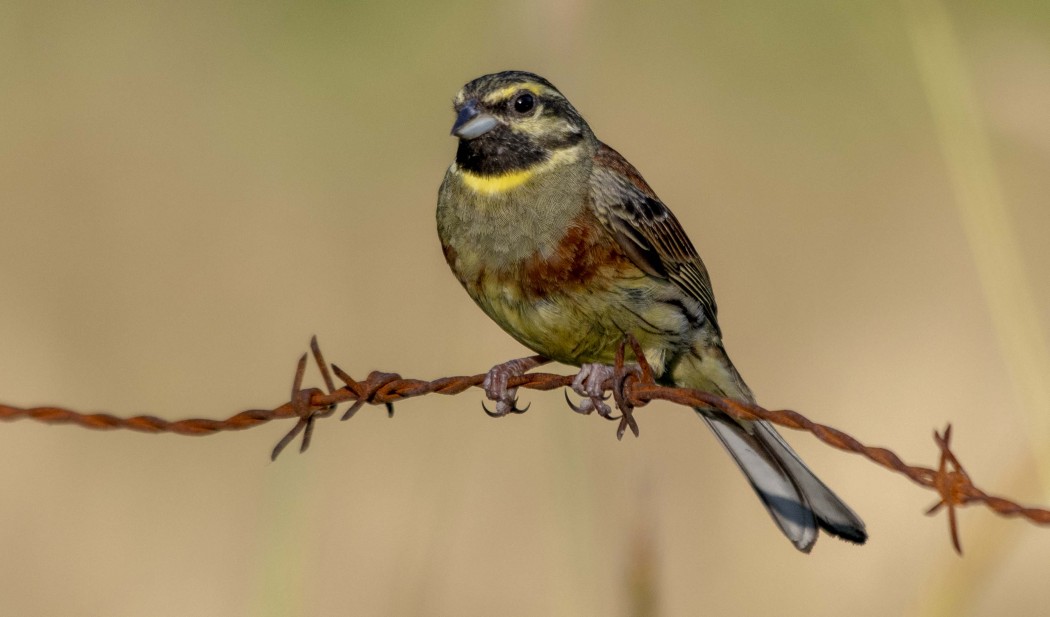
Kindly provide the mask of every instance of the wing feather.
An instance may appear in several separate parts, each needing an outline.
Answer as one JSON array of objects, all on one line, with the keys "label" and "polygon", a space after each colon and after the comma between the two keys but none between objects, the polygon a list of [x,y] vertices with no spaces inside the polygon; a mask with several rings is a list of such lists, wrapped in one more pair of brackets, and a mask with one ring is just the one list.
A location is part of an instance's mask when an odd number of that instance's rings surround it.
[{"label": "wing feather", "polygon": [[709,320],[716,326],[717,308],[707,270],[698,253],[679,222],[667,206],[662,203],[637,170],[617,152],[602,143],[594,157],[591,187],[591,200],[599,218],[616,239],[634,264],[647,274],[669,280],[700,304]]}]

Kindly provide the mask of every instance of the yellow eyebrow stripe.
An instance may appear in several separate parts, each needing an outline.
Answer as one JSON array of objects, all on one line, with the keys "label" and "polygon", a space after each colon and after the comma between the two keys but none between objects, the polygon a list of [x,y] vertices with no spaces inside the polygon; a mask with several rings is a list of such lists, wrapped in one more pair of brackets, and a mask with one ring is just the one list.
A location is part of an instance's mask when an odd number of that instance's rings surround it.
[{"label": "yellow eyebrow stripe", "polygon": [[461,172],[464,184],[476,192],[491,195],[509,191],[527,182],[535,174],[531,169],[492,176],[482,176],[465,171]]},{"label": "yellow eyebrow stripe", "polygon": [[485,96],[483,100],[487,103],[494,103],[509,99],[515,93],[521,90],[527,90],[538,96],[539,96],[547,89],[540,84],[532,82],[527,82],[509,86],[493,92]]}]

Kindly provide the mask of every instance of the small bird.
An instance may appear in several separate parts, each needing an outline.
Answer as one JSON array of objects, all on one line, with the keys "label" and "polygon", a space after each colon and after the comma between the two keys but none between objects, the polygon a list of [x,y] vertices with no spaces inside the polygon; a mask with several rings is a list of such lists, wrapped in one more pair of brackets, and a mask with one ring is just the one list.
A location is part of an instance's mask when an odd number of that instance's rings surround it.
[{"label": "small bird", "polygon": [[[507,71],[483,76],[466,84],[454,98],[455,121],[451,133],[459,139],[456,156],[438,191],[437,226],[445,257],[457,279],[483,311],[519,342],[547,359],[582,368],[571,387],[586,398],[580,411],[608,415],[609,407],[600,399],[619,345],[630,334],[638,341],[658,383],[693,388],[753,404],[754,397],[725,352],[708,271],[677,219],[632,165],[615,150],[598,140],[579,112],[547,79],[525,71]],[[808,469],[771,425],[763,421],[743,422],[713,408],[695,409],[738,463],[780,529],[799,550],[809,553],[821,529],[858,545],[867,539],[864,522]],[[486,394],[497,403],[495,416],[520,411],[507,380],[543,362],[525,357],[492,368],[484,383]]]}]

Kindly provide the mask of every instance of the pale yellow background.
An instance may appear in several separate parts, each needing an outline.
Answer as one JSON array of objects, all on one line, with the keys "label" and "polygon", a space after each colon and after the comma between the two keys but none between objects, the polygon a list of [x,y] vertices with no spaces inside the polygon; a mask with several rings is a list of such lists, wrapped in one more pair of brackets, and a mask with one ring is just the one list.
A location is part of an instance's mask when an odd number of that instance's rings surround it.
[{"label": "pale yellow background", "polygon": [[[765,405],[796,409],[921,464],[935,464],[932,430],[954,422],[957,450],[981,486],[1032,503],[1050,503],[1047,431],[1050,370],[1043,333],[1050,320],[1050,5],[1044,2],[735,2],[662,5],[548,0],[538,3],[6,2],[0,8],[0,399],[14,405],[57,404],[84,411],[217,418],[286,400],[296,359],[316,332],[329,358],[356,375],[380,368],[422,378],[474,373],[526,352],[485,318],[447,273],[434,232],[435,191],[453,155],[450,100],[462,83],[484,72],[511,68],[537,71],[561,87],[602,137],[635,163],[680,218],[712,271],[729,351]],[[872,540],[862,549],[824,537],[807,557],[782,538],[737,470],[692,412],[660,404],[638,413],[643,437],[616,442],[613,424],[571,414],[559,393],[524,393],[530,413],[496,421],[483,416],[478,391],[402,403],[394,420],[369,407],[351,422],[321,421],[310,453],[266,458],[289,423],[205,438],[98,432],[24,422],[0,425],[0,616],[499,615],[1037,615],[1049,610],[1050,531],[975,510],[961,513],[965,559],[951,553],[944,519],[921,516],[934,496],[860,459],[789,434],[804,458],[866,519]],[[632,612],[643,594],[655,596],[655,612]]]}]

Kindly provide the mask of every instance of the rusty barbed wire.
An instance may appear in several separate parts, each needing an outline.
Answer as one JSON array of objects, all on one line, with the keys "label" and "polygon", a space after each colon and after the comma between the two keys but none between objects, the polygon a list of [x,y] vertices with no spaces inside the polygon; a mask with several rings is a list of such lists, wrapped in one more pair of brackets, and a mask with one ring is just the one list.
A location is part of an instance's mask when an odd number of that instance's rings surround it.
[{"label": "rusty barbed wire", "polygon": [[[882,467],[905,476],[918,485],[935,491],[941,500],[926,512],[931,515],[946,507],[953,546],[961,555],[956,513],[958,507],[980,503],[1002,516],[1023,518],[1038,525],[1050,525],[1050,509],[1023,506],[1011,500],[989,494],[976,487],[950,448],[952,426],[933,434],[940,453],[938,469],[909,465],[889,449],[866,445],[841,430],[811,420],[793,410],[771,410],[692,389],[667,387],[656,384],[636,341],[626,341],[617,355],[615,375],[605,383],[605,390],[610,391],[622,415],[609,419],[620,420],[616,435],[620,439],[628,428],[637,436],[640,432],[633,411],[657,399],[691,407],[714,407],[740,420],[762,419],[782,427],[809,432],[830,447],[860,455]],[[275,420],[297,418],[299,422],[275,445],[270,458],[274,459],[301,433],[300,453],[309,447],[316,420],[332,415],[340,403],[352,403],[341,419],[348,420],[366,404],[384,405],[392,418],[393,403],[429,394],[455,395],[482,384],[486,374],[446,377],[430,381],[404,378],[398,374],[373,371],[361,382],[331,363],[331,372],[314,337],[310,347],[327,389],[302,388],[308,355],[299,358],[289,401],[273,409],[248,409],[223,420],[195,418],[171,421],[147,415],[120,417],[105,413],[82,413],[54,406],[22,408],[0,403],[0,420],[29,419],[49,424],[72,424],[96,430],[124,429],[150,433],[169,433],[198,436],[252,428]],[[546,373],[528,373],[508,379],[508,387],[545,391],[570,386],[575,376]],[[624,370],[624,347],[631,345],[642,370]],[[345,385],[337,388],[331,375],[332,371]],[[544,362],[540,355],[533,359]]]}]

